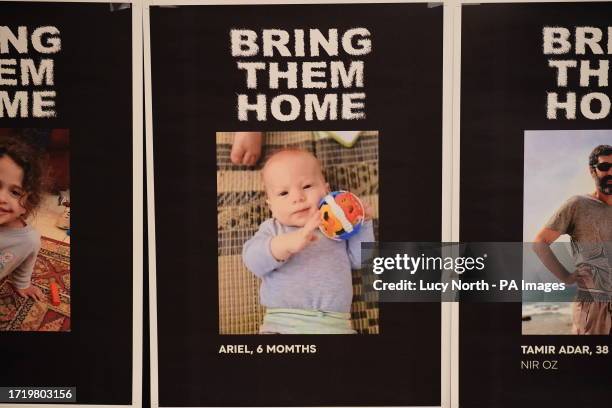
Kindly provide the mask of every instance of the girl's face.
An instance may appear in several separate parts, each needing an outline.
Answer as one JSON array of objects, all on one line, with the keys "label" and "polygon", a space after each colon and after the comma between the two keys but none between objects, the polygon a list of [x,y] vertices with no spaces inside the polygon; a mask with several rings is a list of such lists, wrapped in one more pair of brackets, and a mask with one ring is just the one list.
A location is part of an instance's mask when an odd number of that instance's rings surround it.
[{"label": "girl's face", "polygon": [[24,175],[22,168],[13,161],[7,154],[0,158],[0,226],[15,227],[22,227],[23,225],[21,218],[26,212],[25,208],[21,204],[26,193],[23,189],[22,184]]}]

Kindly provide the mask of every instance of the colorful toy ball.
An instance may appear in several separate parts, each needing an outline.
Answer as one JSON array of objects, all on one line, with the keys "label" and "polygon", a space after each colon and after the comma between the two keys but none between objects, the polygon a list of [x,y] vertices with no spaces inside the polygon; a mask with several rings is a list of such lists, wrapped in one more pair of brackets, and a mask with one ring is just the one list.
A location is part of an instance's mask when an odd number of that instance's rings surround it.
[{"label": "colorful toy ball", "polygon": [[319,209],[321,216],[321,220],[320,231],[327,237],[334,240],[345,240],[356,234],[360,229],[364,219],[364,208],[358,197],[351,193],[346,191],[335,191],[326,195],[319,203]]}]

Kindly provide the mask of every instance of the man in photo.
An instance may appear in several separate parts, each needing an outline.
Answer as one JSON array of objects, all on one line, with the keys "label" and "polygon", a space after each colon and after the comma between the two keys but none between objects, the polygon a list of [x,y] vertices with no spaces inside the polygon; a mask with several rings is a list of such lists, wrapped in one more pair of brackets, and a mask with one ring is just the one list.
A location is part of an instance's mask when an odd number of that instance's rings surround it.
[{"label": "man in photo", "polygon": [[[610,335],[612,330],[612,145],[599,145],[589,155],[589,170],[597,188],[593,193],[572,196],[560,207],[535,237],[534,242],[534,250],[546,268],[565,284],[578,284],[578,290],[573,307],[573,334]],[[550,248],[551,244],[564,234],[570,235],[575,270],[571,272],[564,267]]]}]

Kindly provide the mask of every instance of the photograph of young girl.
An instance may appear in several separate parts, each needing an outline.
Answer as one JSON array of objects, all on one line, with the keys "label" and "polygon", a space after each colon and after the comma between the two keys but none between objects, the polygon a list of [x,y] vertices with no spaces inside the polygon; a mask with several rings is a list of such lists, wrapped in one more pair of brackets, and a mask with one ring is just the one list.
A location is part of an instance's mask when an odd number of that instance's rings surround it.
[{"label": "photograph of young girl", "polygon": [[0,331],[70,331],[70,252],[69,131],[65,129],[0,129]]},{"label": "photograph of young girl", "polygon": [[365,298],[362,277],[357,271],[361,268],[361,243],[376,241],[378,220],[378,132],[223,132],[217,133],[217,168],[219,311],[220,334],[378,334],[378,309],[375,299]]}]

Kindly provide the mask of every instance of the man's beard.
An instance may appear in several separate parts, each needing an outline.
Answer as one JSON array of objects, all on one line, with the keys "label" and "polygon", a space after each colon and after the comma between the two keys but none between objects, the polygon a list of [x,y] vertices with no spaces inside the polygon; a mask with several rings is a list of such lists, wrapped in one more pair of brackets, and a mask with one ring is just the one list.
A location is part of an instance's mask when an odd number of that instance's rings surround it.
[{"label": "man's beard", "polygon": [[612,195],[612,184],[608,183],[611,179],[612,181],[612,176],[608,175],[605,176],[601,178],[600,178],[596,176],[598,187],[599,190],[604,194],[608,195]]}]

